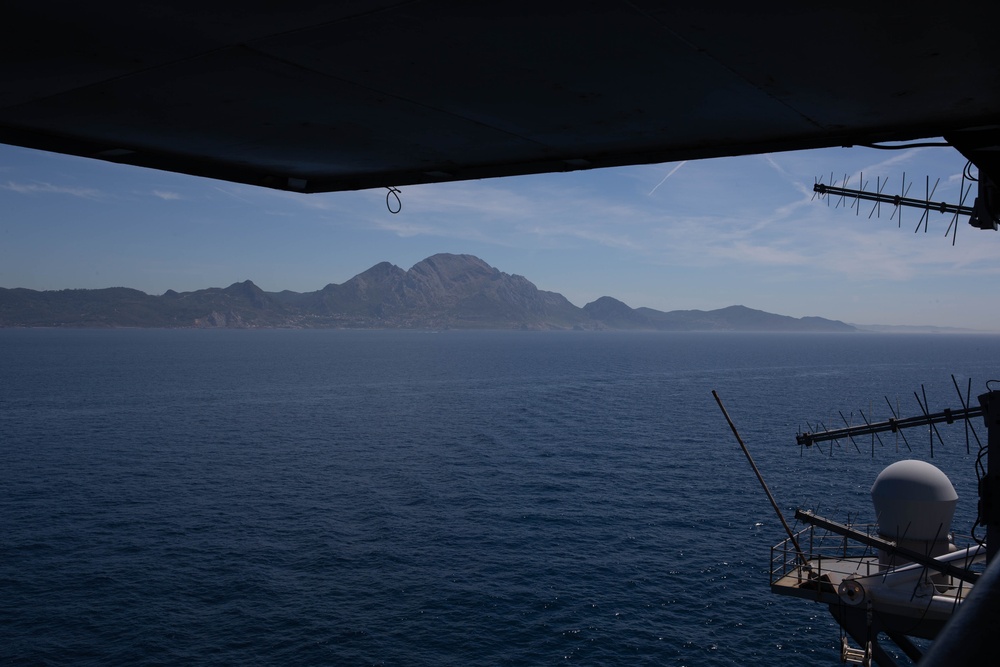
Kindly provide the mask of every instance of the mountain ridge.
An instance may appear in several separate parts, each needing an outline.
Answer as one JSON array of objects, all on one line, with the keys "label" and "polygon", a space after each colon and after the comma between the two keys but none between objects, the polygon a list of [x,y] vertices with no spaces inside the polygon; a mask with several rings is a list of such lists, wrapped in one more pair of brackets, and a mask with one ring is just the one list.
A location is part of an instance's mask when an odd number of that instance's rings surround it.
[{"label": "mountain ridge", "polygon": [[819,317],[792,318],[736,305],[712,311],[691,310],[661,311],[644,307],[634,308],[608,295],[578,308],[559,293],[540,290],[524,276],[504,273],[475,256],[440,253],[426,258],[406,271],[388,262],[379,263],[340,284],[331,283],[314,292],[265,292],[250,280],[189,292],[169,290],[159,297],[126,287],[40,291],[21,288],[0,288],[0,327],[139,327],[162,328],[361,328],[460,329],[725,331],[856,331],[855,326]]}]

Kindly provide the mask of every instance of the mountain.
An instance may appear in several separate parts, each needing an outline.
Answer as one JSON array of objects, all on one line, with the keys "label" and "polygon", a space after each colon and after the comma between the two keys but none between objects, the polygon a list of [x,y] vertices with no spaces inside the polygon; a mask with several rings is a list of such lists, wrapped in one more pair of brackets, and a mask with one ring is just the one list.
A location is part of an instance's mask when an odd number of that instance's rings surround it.
[{"label": "mountain", "polygon": [[606,296],[586,305],[582,308],[593,320],[613,329],[629,329],[679,331],[814,332],[854,332],[855,327],[836,321],[815,317],[796,318],[768,313],[738,305],[712,311],[686,310],[663,312],[648,308],[631,308],[620,301]]},{"label": "mountain", "polygon": [[966,328],[928,325],[889,325],[867,324],[855,324],[850,324],[857,330],[862,332],[873,333],[914,334],[962,334],[993,333],[986,331]]},{"label": "mountain", "polygon": [[691,331],[855,331],[853,326],[821,318],[794,318],[736,306],[713,311],[692,310],[664,312],[646,308],[633,308],[607,295],[579,309],[559,293],[540,290],[523,276],[504,273],[471,255],[438,254],[421,261],[406,271],[385,261],[340,284],[329,284],[316,292],[265,292],[249,280],[228,286],[181,293],[170,290],[158,297],[128,288],[48,291],[0,288],[0,327],[102,327],[347,328],[484,329],[590,329]]}]

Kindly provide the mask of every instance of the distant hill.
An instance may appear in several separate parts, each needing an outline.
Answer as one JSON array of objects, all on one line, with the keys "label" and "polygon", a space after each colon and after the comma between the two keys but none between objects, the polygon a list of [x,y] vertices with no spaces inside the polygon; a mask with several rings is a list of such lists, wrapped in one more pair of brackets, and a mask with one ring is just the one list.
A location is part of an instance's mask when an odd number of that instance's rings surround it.
[{"label": "distant hill", "polygon": [[861,332],[874,333],[915,334],[964,334],[987,333],[983,331],[972,329],[956,327],[948,327],[928,325],[880,325],[850,324],[857,330]]},{"label": "distant hill", "polygon": [[308,328],[519,329],[582,329],[689,331],[855,331],[851,325],[816,317],[798,319],[737,306],[711,311],[692,310],[664,312],[646,308],[632,308],[615,298],[603,297],[579,309],[559,293],[543,291],[522,276],[504,273],[471,255],[438,254],[421,261],[407,271],[383,261],[342,284],[330,284],[316,292],[265,292],[249,280],[228,286],[181,293],[170,290],[158,297],[129,288],[47,291],[0,288],[0,327],[141,327]]}]

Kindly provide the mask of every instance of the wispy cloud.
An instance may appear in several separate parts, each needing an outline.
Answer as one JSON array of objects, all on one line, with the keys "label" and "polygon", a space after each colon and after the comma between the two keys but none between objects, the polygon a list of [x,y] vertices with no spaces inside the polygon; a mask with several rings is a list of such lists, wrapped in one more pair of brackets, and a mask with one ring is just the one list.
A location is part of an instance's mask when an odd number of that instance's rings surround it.
[{"label": "wispy cloud", "polygon": [[775,160],[772,154],[768,153],[760,155],[763,159],[770,167],[783,176],[791,178],[787,171]]},{"label": "wispy cloud", "polygon": [[920,148],[907,149],[889,152],[888,157],[875,163],[861,169],[855,176],[856,181],[861,172],[876,173],[884,173],[913,162],[925,151],[938,149]]},{"label": "wispy cloud", "polygon": [[247,204],[254,205],[254,202],[250,198],[237,193],[235,187],[229,187],[211,186],[217,191],[232,198]]},{"label": "wispy cloud", "polygon": [[48,194],[67,195],[94,200],[101,199],[105,196],[98,190],[91,188],[60,186],[49,183],[42,182],[20,183],[9,181],[5,184],[0,184],[0,189],[7,190],[21,194],[28,195],[43,195]]},{"label": "wispy cloud", "polygon": [[[639,263],[713,271],[736,269],[795,269],[836,281],[907,281],[939,271],[974,275],[985,270],[977,248],[971,247],[953,251],[947,239],[940,238],[949,220],[932,220],[931,233],[914,238],[912,228],[920,214],[910,214],[901,231],[883,210],[883,219],[867,218],[867,207],[860,215],[812,200],[811,175],[808,183],[794,176],[781,157],[763,156],[756,158],[795,189],[775,191],[763,198],[747,187],[732,195],[716,184],[740,182],[746,163],[736,173],[725,173],[701,186],[686,187],[683,197],[666,204],[612,190],[589,190],[575,181],[555,179],[520,182],[489,181],[403,189],[403,213],[366,216],[371,226],[405,237],[430,236],[473,241],[529,251],[545,248],[583,252],[585,248],[608,248]],[[884,170],[912,159],[915,151],[903,151],[875,164]],[[737,204],[713,205],[726,199]]]},{"label": "wispy cloud", "polygon": [[532,190],[532,186],[515,191],[515,187],[507,186],[504,181],[455,183],[432,186],[415,186],[401,189],[399,196],[403,208],[401,214],[430,215],[461,215],[467,219],[512,220],[522,219],[531,212],[537,212],[539,205],[545,206],[546,199],[542,193]]},{"label": "wispy cloud", "polygon": [[179,200],[183,197],[179,194],[174,192],[159,190],[153,190],[152,193],[155,196],[166,201]]},{"label": "wispy cloud", "polygon": [[393,233],[404,238],[424,235],[433,236],[451,236],[452,229],[448,227],[439,226],[402,219],[388,219],[374,223],[379,229]]},{"label": "wispy cloud", "polygon": [[686,164],[686,160],[678,163],[651,189],[647,196],[651,196],[656,190],[682,167]]},{"label": "wispy cloud", "polygon": [[729,245],[717,248],[711,251],[715,257],[730,260],[736,260],[747,263],[770,266],[803,266],[809,264],[809,258],[799,251],[781,247],[776,244],[763,244],[746,241],[738,241]]}]

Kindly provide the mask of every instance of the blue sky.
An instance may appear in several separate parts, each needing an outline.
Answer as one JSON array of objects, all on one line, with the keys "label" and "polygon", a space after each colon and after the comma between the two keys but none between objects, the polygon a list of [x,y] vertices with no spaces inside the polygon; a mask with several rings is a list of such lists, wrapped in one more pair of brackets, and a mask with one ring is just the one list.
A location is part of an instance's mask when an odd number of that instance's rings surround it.
[{"label": "blue sky", "polygon": [[962,217],[955,247],[945,233],[952,216],[931,214],[927,233],[914,233],[920,211],[903,209],[901,229],[884,206],[881,218],[869,217],[870,203],[856,211],[812,200],[814,177],[864,179],[889,178],[886,192],[899,193],[903,172],[913,184],[908,196],[924,197],[925,177],[941,181],[932,199],[957,202],[964,159],[953,149],[932,147],[890,151],[861,148],[828,149],[401,188],[402,211],[395,216],[386,209],[386,189],[318,195],[300,195],[0,145],[0,287],[24,287],[36,290],[128,286],[153,294],[223,286],[250,278],[265,291],[312,291],[347,279],[383,260],[406,268],[437,252],[474,254],[504,272],[524,275],[541,289],[559,292],[579,306],[607,294],[638,308],[710,310],[736,304],[796,317],[819,316],[855,323],[933,325],[1000,331],[997,287],[1000,234],[972,229]]}]

